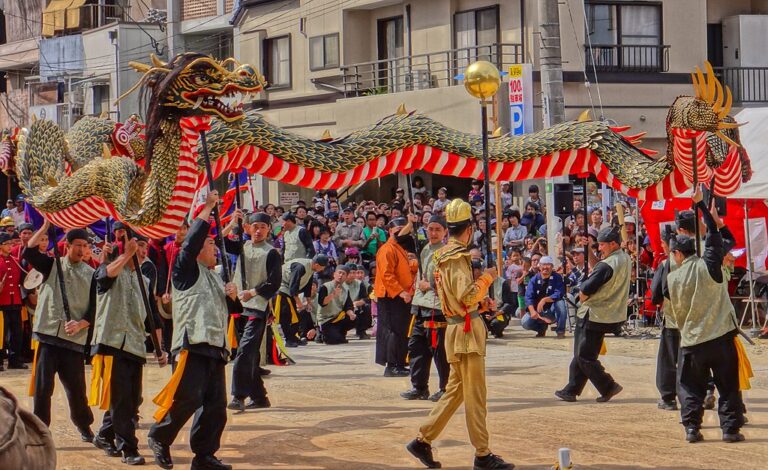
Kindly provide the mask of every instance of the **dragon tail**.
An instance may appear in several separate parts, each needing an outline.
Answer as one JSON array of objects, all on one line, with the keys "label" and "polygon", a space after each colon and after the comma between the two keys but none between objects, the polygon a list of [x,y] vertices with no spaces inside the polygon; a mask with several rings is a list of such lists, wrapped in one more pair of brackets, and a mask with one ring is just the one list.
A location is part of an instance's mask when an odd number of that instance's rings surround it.
[{"label": "dragon tail", "polygon": [[64,132],[53,121],[37,120],[28,128],[22,129],[19,134],[16,168],[20,186],[27,198],[33,205],[45,198],[48,193],[67,177],[67,173],[65,163],[68,159],[68,150]]}]

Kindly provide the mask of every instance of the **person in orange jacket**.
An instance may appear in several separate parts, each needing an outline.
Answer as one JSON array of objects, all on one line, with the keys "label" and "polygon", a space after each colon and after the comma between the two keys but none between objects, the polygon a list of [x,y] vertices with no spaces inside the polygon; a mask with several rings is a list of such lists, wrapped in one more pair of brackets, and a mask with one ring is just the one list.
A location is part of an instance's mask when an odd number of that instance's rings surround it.
[{"label": "person in orange jacket", "polygon": [[377,298],[378,310],[378,321],[376,341],[376,363],[385,367],[384,377],[404,377],[410,375],[406,366],[407,344],[410,319],[410,306],[414,292],[415,268],[409,258],[405,247],[413,243],[411,234],[412,224],[404,216],[392,220],[388,225],[389,239],[378,251],[376,257],[377,274],[374,285],[374,294]]}]

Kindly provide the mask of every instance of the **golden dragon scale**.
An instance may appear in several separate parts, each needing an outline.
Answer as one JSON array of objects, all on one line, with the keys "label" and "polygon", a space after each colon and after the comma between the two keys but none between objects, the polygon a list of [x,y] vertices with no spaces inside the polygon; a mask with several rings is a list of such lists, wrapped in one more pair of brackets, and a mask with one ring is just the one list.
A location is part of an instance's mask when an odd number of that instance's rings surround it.
[{"label": "golden dragon scale", "polygon": [[[567,175],[595,174],[597,179],[626,194],[645,200],[665,199],[679,194],[691,187],[694,170],[701,181],[709,183],[715,194],[731,195],[751,174],[748,156],[739,143],[737,124],[728,115],[731,105],[730,90],[721,86],[707,64],[708,79],[698,70],[693,79],[696,96],[679,96],[670,108],[667,120],[668,147],[666,157],[654,158],[654,153],[639,147],[641,135],[624,135],[628,129],[597,121],[567,122],[532,134],[494,138],[489,141],[489,174],[483,174],[481,137],[453,130],[423,115],[401,112],[385,118],[375,125],[330,142],[307,139],[270,124],[260,114],[242,112],[242,105],[263,88],[263,79],[253,67],[230,60],[219,62],[204,55],[187,53],[166,64],[153,57],[153,66],[133,64],[146,74],[139,83],[150,93],[146,128],[90,118],[80,121],[66,134],[50,121],[38,121],[19,132],[13,148],[17,148],[16,174],[29,202],[56,224],[65,227],[81,227],[109,215],[132,226],[138,232],[154,238],[173,234],[190,211],[195,192],[207,183],[199,140],[202,131],[206,133],[214,178],[245,167],[251,173],[298,186],[316,189],[341,188],[395,173],[422,171],[459,177],[511,181]],[[105,158],[98,157],[103,145]]]}]

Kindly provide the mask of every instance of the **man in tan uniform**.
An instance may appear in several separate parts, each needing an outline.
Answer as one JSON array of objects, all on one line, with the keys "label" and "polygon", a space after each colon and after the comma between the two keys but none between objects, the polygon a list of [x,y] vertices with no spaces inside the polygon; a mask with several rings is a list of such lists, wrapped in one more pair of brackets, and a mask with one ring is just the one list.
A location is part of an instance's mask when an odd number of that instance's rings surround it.
[{"label": "man in tan uniform", "polygon": [[484,321],[477,312],[479,304],[486,296],[490,287],[497,275],[496,268],[488,268],[477,280],[473,280],[468,246],[472,236],[470,204],[456,198],[445,209],[450,238],[446,246],[436,251],[434,260],[436,289],[448,324],[445,335],[445,346],[447,359],[451,367],[446,391],[419,430],[419,436],[406,446],[407,450],[429,468],[440,468],[441,464],[433,459],[431,444],[440,434],[461,403],[465,402],[466,421],[471,443],[475,448],[474,470],[491,469],[504,470],[513,469],[514,465],[491,453],[489,447],[489,437],[486,425],[487,408],[486,404],[485,355],[487,334]]}]

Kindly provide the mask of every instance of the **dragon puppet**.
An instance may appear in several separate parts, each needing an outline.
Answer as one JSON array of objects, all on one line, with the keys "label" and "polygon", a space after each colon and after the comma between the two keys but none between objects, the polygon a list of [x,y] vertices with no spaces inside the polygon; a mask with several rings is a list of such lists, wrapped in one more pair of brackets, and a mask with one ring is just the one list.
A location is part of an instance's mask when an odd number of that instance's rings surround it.
[{"label": "dragon puppet", "polygon": [[738,126],[728,114],[731,106],[731,91],[723,88],[707,63],[707,77],[699,68],[693,76],[695,95],[677,97],[667,116],[668,151],[666,157],[655,158],[654,152],[638,147],[641,135],[622,135],[628,129],[597,121],[569,121],[535,133],[490,139],[490,175],[482,173],[481,137],[450,129],[427,117],[403,111],[385,118],[371,127],[334,140],[310,140],[276,127],[254,112],[244,112],[243,106],[264,89],[265,81],[254,67],[229,59],[221,62],[200,54],[185,53],[166,63],[152,56],[152,65],[130,64],[144,75],[134,88],[141,87],[147,110],[145,128],[130,122],[122,126],[106,119],[84,118],[66,134],[51,121],[37,120],[29,127],[21,129],[16,140],[16,174],[29,202],[56,224],[65,227],[84,226],[109,215],[123,221],[145,236],[160,237],[174,233],[190,210],[196,190],[207,183],[200,145],[201,131],[206,134],[214,177],[242,169],[290,184],[319,189],[339,188],[397,172],[426,171],[445,175],[496,180],[520,180],[592,172],[601,181],[626,194],[645,200],[665,199],[681,193],[692,185],[694,154],[699,180],[710,184],[714,194],[729,195],[752,175],[747,154],[739,145]]}]

